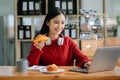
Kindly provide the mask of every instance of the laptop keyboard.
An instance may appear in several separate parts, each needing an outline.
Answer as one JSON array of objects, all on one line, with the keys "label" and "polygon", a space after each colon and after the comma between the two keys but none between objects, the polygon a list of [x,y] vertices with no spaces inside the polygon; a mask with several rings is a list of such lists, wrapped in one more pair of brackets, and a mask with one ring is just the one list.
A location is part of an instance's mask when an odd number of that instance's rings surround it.
[{"label": "laptop keyboard", "polygon": [[70,70],[70,71],[81,72],[88,72],[88,69],[84,68],[73,68],[71,69]]}]

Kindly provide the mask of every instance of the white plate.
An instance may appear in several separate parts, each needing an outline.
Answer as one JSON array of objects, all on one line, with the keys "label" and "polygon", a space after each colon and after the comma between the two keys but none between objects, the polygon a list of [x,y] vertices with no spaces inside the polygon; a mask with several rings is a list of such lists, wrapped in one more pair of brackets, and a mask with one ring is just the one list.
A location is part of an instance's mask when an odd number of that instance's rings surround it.
[{"label": "white plate", "polygon": [[45,69],[47,67],[45,66],[40,66],[34,65],[30,67],[28,67],[28,70],[36,70]]},{"label": "white plate", "polygon": [[58,73],[64,72],[64,69],[60,69],[62,68],[58,69],[58,71],[47,71],[47,69],[45,67],[44,69],[40,69],[40,72],[45,73],[53,74]]}]

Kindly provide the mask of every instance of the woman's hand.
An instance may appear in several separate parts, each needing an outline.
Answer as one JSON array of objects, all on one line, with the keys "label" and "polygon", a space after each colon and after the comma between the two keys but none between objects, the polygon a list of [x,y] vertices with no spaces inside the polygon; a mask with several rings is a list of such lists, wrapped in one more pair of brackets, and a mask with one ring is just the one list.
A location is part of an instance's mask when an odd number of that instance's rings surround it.
[{"label": "woman's hand", "polygon": [[41,50],[45,45],[45,41],[41,41],[39,42],[35,42],[34,45],[35,47],[41,51]]},{"label": "woman's hand", "polygon": [[89,69],[91,62],[86,62],[85,64],[84,62],[84,67],[88,69]]}]

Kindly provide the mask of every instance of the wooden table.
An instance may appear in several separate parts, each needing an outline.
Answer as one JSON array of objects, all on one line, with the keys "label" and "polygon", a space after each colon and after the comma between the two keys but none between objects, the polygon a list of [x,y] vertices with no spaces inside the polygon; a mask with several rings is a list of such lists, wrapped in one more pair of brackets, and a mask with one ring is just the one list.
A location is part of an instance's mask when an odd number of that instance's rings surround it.
[{"label": "wooden table", "polygon": [[0,66],[0,80],[120,80],[120,67],[116,66],[116,68],[114,70],[101,72],[91,73],[89,74],[77,72],[73,72],[67,71],[71,68],[73,67],[71,66],[61,66],[64,70],[65,68],[65,72],[56,74],[45,74],[38,71],[33,71],[21,72],[17,72],[15,71],[15,67],[11,66]]}]

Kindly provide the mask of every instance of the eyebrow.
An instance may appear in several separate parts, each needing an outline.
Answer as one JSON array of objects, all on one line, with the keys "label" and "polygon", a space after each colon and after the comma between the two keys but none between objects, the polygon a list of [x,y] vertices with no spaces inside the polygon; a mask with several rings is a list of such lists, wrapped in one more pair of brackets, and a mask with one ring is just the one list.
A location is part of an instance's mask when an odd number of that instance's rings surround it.
[{"label": "eyebrow", "polygon": [[[52,21],[59,21],[59,19],[55,19]],[[66,21],[61,21],[64,22]]]}]

